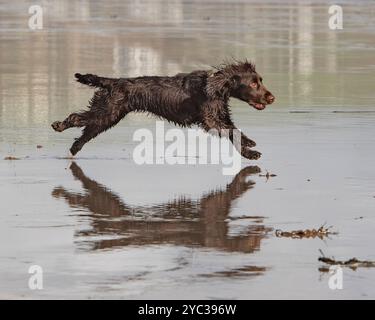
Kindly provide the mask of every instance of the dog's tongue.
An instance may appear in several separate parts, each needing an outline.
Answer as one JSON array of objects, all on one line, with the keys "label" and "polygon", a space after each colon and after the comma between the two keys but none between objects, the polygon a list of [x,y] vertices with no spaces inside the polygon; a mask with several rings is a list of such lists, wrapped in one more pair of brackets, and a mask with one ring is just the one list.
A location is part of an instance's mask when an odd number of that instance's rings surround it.
[{"label": "dog's tongue", "polygon": [[261,104],[256,104],[254,105],[256,109],[261,110],[263,110],[265,107],[265,105]]}]

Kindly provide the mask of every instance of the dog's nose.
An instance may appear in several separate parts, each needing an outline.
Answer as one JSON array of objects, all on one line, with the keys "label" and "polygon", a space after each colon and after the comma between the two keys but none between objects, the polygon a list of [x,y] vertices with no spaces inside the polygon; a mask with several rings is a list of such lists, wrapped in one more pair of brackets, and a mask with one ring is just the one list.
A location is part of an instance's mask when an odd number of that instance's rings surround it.
[{"label": "dog's nose", "polygon": [[275,101],[275,97],[271,94],[268,94],[266,99],[268,100],[266,101],[270,104],[274,102]]}]

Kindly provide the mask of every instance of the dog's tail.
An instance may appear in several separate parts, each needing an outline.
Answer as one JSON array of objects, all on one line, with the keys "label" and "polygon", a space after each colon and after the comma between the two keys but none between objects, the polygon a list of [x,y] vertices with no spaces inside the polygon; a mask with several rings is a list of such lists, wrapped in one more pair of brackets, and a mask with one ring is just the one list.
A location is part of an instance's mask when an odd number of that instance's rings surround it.
[{"label": "dog's tail", "polygon": [[91,74],[87,74],[83,75],[79,73],[76,73],[75,76],[78,82],[82,83],[83,84],[88,85],[93,87],[106,88],[110,87],[116,79],[110,78],[100,77],[96,75]]}]

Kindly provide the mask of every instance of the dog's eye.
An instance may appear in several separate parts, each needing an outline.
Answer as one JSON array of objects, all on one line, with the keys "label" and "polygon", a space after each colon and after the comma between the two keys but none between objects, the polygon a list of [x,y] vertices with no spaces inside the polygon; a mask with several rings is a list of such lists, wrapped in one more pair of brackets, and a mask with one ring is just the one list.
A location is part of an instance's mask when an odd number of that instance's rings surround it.
[{"label": "dog's eye", "polygon": [[258,87],[258,83],[256,82],[252,82],[251,84],[250,82],[250,87],[256,89]]}]

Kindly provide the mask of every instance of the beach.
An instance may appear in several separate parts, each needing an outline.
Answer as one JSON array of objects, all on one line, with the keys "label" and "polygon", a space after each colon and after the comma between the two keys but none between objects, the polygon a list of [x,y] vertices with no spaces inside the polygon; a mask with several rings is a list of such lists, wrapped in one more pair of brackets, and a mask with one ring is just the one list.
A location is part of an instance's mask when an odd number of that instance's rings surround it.
[{"label": "beach", "polygon": [[[53,1],[43,6],[43,30],[30,30],[27,23],[29,3],[25,0],[0,5],[0,298],[21,299],[278,299],[374,299],[375,268],[343,268],[343,288],[335,290],[329,287],[330,274],[318,259],[323,254],[340,260],[357,259],[374,261],[375,193],[375,122],[374,5],[369,1],[343,1],[344,29],[331,31],[328,26],[328,6],[325,2],[283,1],[280,5],[267,1],[171,1],[164,5],[161,1],[65,2]],[[232,57],[254,61],[267,86],[276,97],[276,102],[260,112],[233,98],[230,102],[234,124],[257,143],[256,149],[263,154],[257,162],[242,159],[241,170],[235,175],[222,175],[223,164],[138,165],[133,161],[134,132],[141,127],[154,132],[156,118],[142,114],[130,114],[115,127],[91,141],[72,159],[68,149],[81,130],[75,128],[58,134],[49,125],[86,106],[94,90],[75,82],[74,73],[93,73],[111,77],[151,75],[168,75],[200,69],[208,69]],[[317,229],[323,225],[336,233],[324,238],[302,238],[276,237],[276,229],[285,231]],[[29,286],[29,267],[39,265],[43,271],[43,290],[32,290]],[[170,124],[164,124],[167,129],[175,128]]]}]

